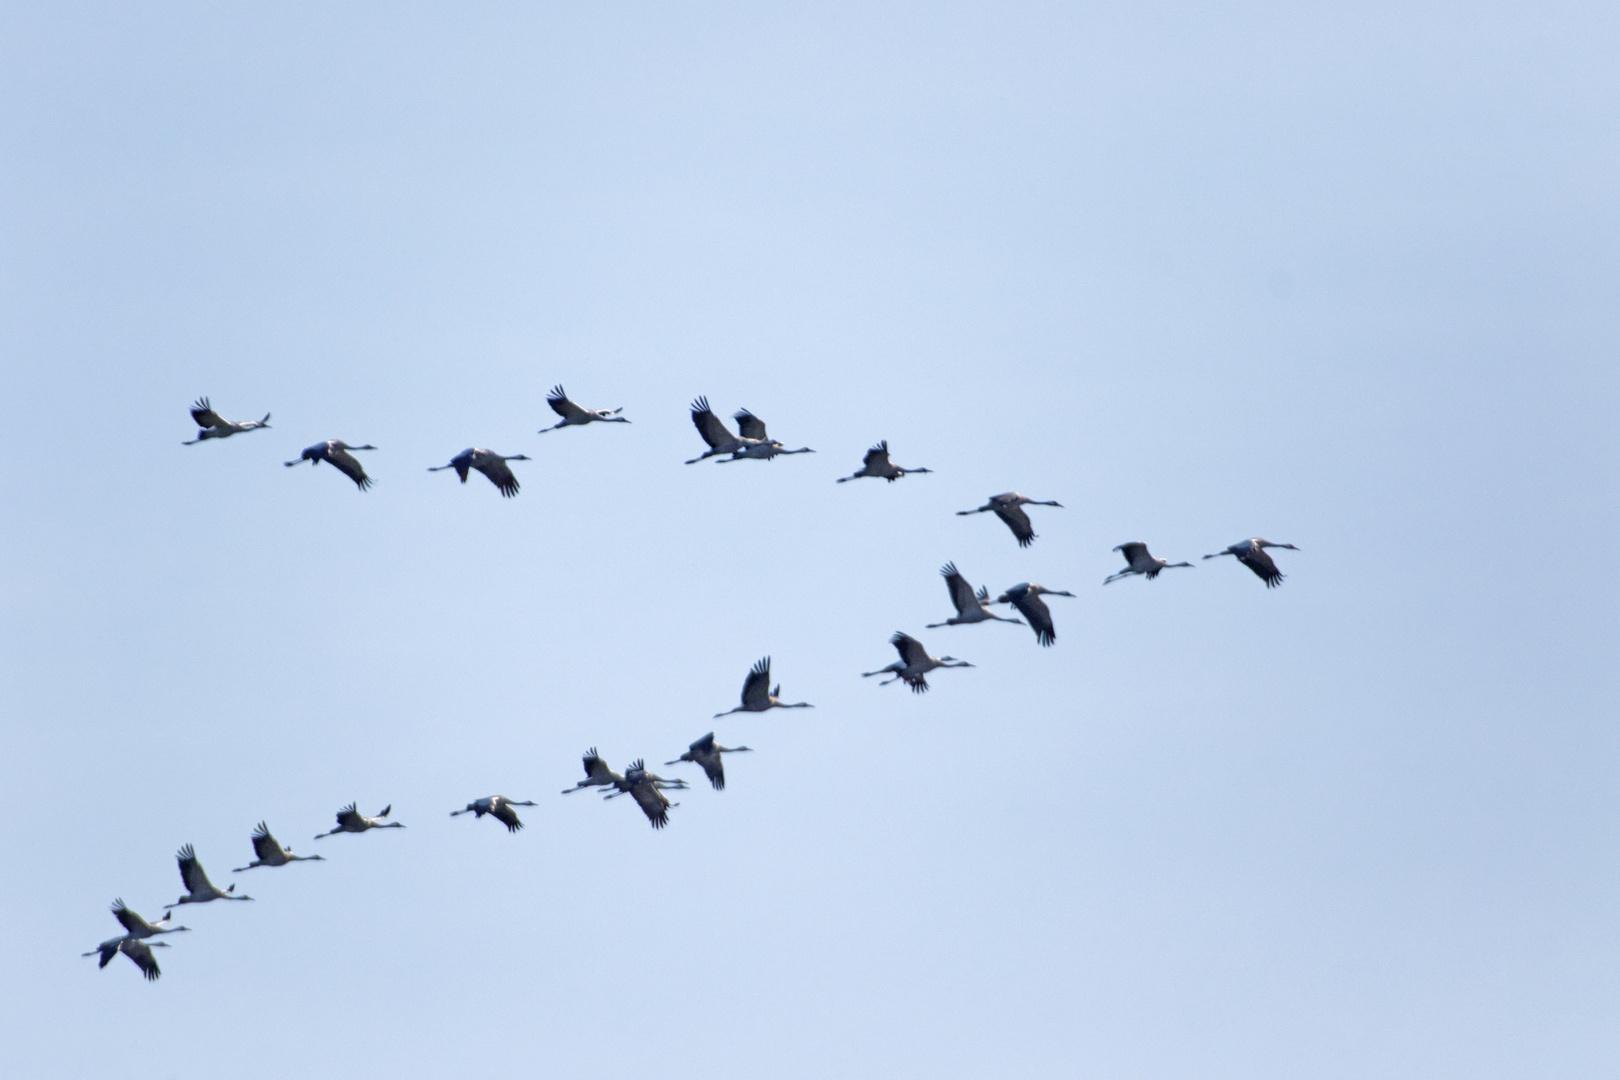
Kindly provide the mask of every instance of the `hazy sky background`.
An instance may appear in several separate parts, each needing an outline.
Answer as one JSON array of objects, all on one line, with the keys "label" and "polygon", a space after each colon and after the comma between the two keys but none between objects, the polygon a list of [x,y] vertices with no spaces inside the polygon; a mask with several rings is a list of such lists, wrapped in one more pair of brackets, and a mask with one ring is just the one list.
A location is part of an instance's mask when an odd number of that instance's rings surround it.
[{"label": "hazy sky background", "polygon": [[[632,1071],[664,1077],[1611,1078],[1620,1069],[1615,555],[1620,18],[1612,4],[1002,4],[7,4],[0,11],[0,492],[2,939],[0,1022],[9,1075],[46,1078],[550,1076]],[[561,796],[585,749],[663,763],[709,729],[758,752],[730,759],[727,792],[696,783],[659,833],[627,801]],[[118,930],[104,908],[117,895],[153,919],[182,892],[172,854],[183,842],[257,902],[184,908],[158,983],[77,955]],[[1006,625],[921,630],[952,612],[936,569],[948,559],[996,591],[1025,579],[1061,588],[1054,649]],[[725,415],[745,405],[810,456],[700,467],[686,403],[702,393]],[[1229,559],[1100,588],[1128,539],[1189,559],[1255,534],[1297,544],[1274,591]],[[937,674],[926,696],[858,677],[891,661],[896,628],[979,666]],[[529,454],[518,499],[426,470],[470,445]],[[787,695],[817,709],[713,720],[767,652]],[[328,468],[280,465],[329,437],[377,444],[368,494]],[[1007,489],[1065,504],[1032,511],[1040,538],[1024,551],[994,518],[951,516]],[[556,381],[589,407],[624,407],[633,424],[538,434]],[[231,419],[274,413],[271,430],[192,447],[187,405],[204,393]],[[261,817],[295,850],[330,860],[232,876]],[[393,808],[408,829],[310,841],[348,801]],[[521,834],[446,812],[493,792],[539,800]],[[836,485],[878,438],[934,475]]]}]

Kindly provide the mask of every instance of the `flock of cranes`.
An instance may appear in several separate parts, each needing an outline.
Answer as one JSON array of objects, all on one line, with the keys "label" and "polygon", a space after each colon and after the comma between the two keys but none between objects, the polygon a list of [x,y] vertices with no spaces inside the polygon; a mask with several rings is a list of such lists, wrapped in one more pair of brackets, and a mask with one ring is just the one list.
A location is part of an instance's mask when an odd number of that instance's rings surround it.
[{"label": "flock of cranes", "polygon": [[[190,929],[171,925],[173,907],[217,901],[251,901],[232,884],[222,890],[212,883],[190,843],[176,853],[185,892],[158,923],[149,922],[118,899],[111,910],[125,932],[82,955],[97,956],[103,969],[119,954],[128,957],[149,981],[162,974],[152,949],[169,943],[150,939]],[[1016,583],[991,601],[988,586],[973,587],[952,562],[940,569],[956,615],[927,626],[928,630],[996,621],[1029,626],[1041,646],[1050,646],[1057,640],[1053,616],[1043,596],[1075,597],[1074,593],[1029,582]],[[715,415],[705,397],[697,397],[690,406],[691,421],[708,449],[686,462],[757,460],[815,452],[808,447],[791,449],[768,435],[765,422],[745,407],[734,413],[735,434]],[[585,778],[561,793],[565,795],[592,788],[602,788],[604,802],[628,794],[656,830],[664,828],[675,805],[664,792],[688,789],[684,779],[666,779],[647,770],[645,759],[636,759],[621,773],[612,769],[594,747],[582,756]],[[927,675],[935,670],[975,666],[949,655],[933,656],[919,639],[898,631],[889,640],[900,659],[862,677],[889,676],[881,684],[904,682],[915,694],[929,690]],[[516,497],[521,489],[510,462],[531,460],[526,454],[504,455],[485,448],[469,448],[429,472],[454,469],[463,484],[474,469],[487,477],[504,498]],[[783,702],[780,685],[772,685],[771,657],[756,661],[745,677],[739,705],[714,716],[814,707],[808,702]],[[1059,507],[1063,504],[1010,492],[990,497],[982,507],[956,512],[962,517],[991,511],[1005,523],[1022,549],[1038,538],[1024,508],[1033,505]],[[310,446],[286,466],[325,461],[366,492],[374,483],[354,453],[378,448],[331,439]],[[723,755],[751,751],[751,747],[719,745],[710,731],[665,765],[697,764],[717,792],[726,789]],[[1267,548],[1299,549],[1255,536],[1203,557],[1233,556],[1272,589],[1284,578]],[[199,434],[184,446],[269,428],[270,413],[255,421],[225,421],[204,396],[190,409]],[[559,421],[539,433],[595,423],[630,423],[621,409],[591,410],[574,403],[559,384],[546,399]],[[232,873],[324,859],[320,854],[298,855],[276,838],[262,820],[249,837],[255,858]],[[1126,568],[1103,579],[1104,586],[1131,575],[1154,580],[1164,569],[1193,567],[1153,556],[1145,543],[1132,541],[1113,548],[1125,558]],[[525,826],[515,809],[539,804],[493,794],[476,799],[449,816],[491,817],[515,834]],[[886,440],[868,449],[860,469],[836,483],[870,477],[891,483],[907,475],[933,472],[927,468],[906,468],[892,463]],[[391,804],[373,816],[363,815],[353,802],[336,813],[336,827],[314,837],[406,827],[391,817]],[[1000,615],[992,608],[1010,604],[1023,618]]]}]

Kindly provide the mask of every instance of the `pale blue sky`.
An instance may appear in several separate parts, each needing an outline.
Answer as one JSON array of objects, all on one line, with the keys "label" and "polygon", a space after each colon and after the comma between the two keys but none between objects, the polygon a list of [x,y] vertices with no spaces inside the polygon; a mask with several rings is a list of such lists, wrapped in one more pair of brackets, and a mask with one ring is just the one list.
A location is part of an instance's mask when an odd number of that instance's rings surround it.
[{"label": "pale blue sky", "polygon": [[[1611,5],[599,4],[283,5],[5,5],[0,11],[1,503],[0,811],[6,826],[0,1031],[14,1075],[45,1078],[537,1076],[633,1069],[667,1077],[1612,1078],[1617,1062],[1616,439],[1620,23]],[[217,882],[231,879],[258,819],[318,863],[238,875],[257,903],[186,908],[158,984],[76,955],[111,934],[114,895],[153,917],[181,892],[172,852],[191,841]],[[731,761],[728,791],[689,790],[660,834],[627,803],[561,796],[585,747],[662,763],[709,729],[758,751]],[[1080,594],[1055,601],[1057,646],[1001,625],[922,631],[951,612],[936,568],[949,559],[996,591],[1026,578]],[[699,393],[819,453],[763,464],[681,466],[701,448],[684,408]],[[1230,560],[1100,588],[1127,539],[1188,559],[1254,534],[1297,543],[1273,592]],[[937,675],[926,697],[874,684],[896,628],[979,666]],[[529,454],[517,500],[426,470],[470,444]],[[992,518],[951,515],[1005,489],[1056,500],[1026,551]],[[376,443],[367,495],[333,472],[279,464],[325,437]],[[714,720],[764,653],[800,712]],[[194,447],[186,406],[202,393],[233,419],[274,413],[272,430]],[[635,423],[539,435],[552,383]],[[407,830],[311,842],[347,801],[392,805]],[[538,800],[521,835],[446,813],[490,792]],[[935,475],[835,486],[878,438]]]}]

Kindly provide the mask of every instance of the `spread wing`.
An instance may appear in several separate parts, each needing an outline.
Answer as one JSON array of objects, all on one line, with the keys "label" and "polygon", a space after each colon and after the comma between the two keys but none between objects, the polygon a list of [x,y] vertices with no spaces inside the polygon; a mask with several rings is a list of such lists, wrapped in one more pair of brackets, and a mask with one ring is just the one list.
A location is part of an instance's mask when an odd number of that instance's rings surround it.
[{"label": "spread wing", "polygon": [[269,831],[266,823],[261,821],[256,828],[251,837],[256,859],[260,861],[268,861],[274,859],[283,853],[279,843]]},{"label": "spread wing", "polygon": [[927,652],[923,645],[916,639],[902,632],[897,632],[889,641],[897,650],[903,663],[907,666],[915,666],[927,660]]},{"label": "spread wing", "polygon": [[159,978],[162,973],[151,949],[145,942],[132,939],[123,939],[118,949],[131,959],[142,972],[147,980],[151,981]]},{"label": "spread wing", "polygon": [[358,813],[357,803],[351,803],[336,814],[336,820],[340,827],[349,827],[364,824],[364,817]]},{"label": "spread wing", "polygon": [[645,780],[635,785],[631,793],[633,797],[655,829],[661,829],[667,824],[670,801],[654,785],[650,780]]},{"label": "spread wing", "polygon": [[886,439],[867,451],[863,463],[865,470],[874,470],[886,468],[890,465],[888,454],[888,448]]},{"label": "spread wing", "polygon": [[187,844],[177,852],[177,860],[183,884],[189,893],[206,891],[212,888],[205,872],[196,858],[193,845]]},{"label": "spread wing", "polygon": [[1036,536],[1029,518],[1020,505],[997,507],[995,513],[1010,529],[1017,539],[1021,547],[1027,547]]},{"label": "spread wing", "polygon": [[952,561],[941,569],[953,604],[959,615],[965,614],[978,606],[972,587],[959,572]]},{"label": "spread wing", "polygon": [[124,904],[120,897],[113,902],[111,908],[113,915],[129,934],[139,934],[145,932],[149,932],[152,928],[145,919]]},{"label": "spread wing", "polygon": [[741,697],[743,707],[751,709],[762,709],[767,707],[769,699],[770,667],[771,661],[769,656],[757,661],[746,678]]},{"label": "spread wing", "polygon": [[587,778],[594,779],[612,778],[613,772],[593,747],[587,754],[582,757],[582,761]]},{"label": "spread wing", "polygon": [[710,732],[689,745],[689,752],[695,757],[715,753],[715,744],[714,733]]},{"label": "spread wing", "polygon": [[1038,594],[1025,590],[1021,590],[1010,597],[1012,603],[1026,618],[1042,646],[1050,646],[1055,640],[1055,632],[1050,610]]},{"label": "spread wing", "polygon": [[699,433],[711,449],[727,444],[733,439],[729,430],[711,411],[706,397],[699,397],[692,403],[691,414],[693,422]]},{"label": "spread wing", "polygon": [[1130,542],[1118,546],[1117,550],[1122,554],[1128,564],[1135,567],[1139,559],[1150,558],[1146,544],[1141,542]]},{"label": "spread wing", "polygon": [[523,824],[514,809],[504,800],[498,800],[489,812],[494,817],[505,825],[510,832],[515,832],[523,828]]},{"label": "spread wing", "polygon": [[547,403],[555,413],[564,419],[572,419],[577,420],[587,416],[586,411],[569,399],[560,383],[553,388],[547,399]]},{"label": "spread wing", "polygon": [[509,464],[498,455],[491,455],[476,466],[498,489],[505,498],[515,497],[519,491],[519,484]]},{"label": "spread wing", "polygon": [[737,421],[739,433],[743,438],[754,439],[764,441],[768,439],[765,422],[745,408],[737,412],[733,418]]},{"label": "spread wing", "polygon": [[1265,582],[1268,589],[1281,584],[1284,576],[1280,571],[1274,561],[1264,549],[1252,544],[1243,546],[1234,553],[1240,561]]},{"label": "spread wing", "polygon": [[[354,482],[361,491],[368,489],[373,482],[366,474],[360,462],[343,448],[335,447],[328,451],[326,459],[332,466],[340,470]],[[458,467],[458,471],[465,480],[465,470]]]},{"label": "spread wing", "polygon": [[725,789],[725,778],[722,759],[722,755],[713,751],[713,741],[712,736],[708,740],[710,749],[709,753],[696,759],[704,771],[714,790],[721,791]]},{"label": "spread wing", "polygon": [[223,426],[227,423],[221,416],[211,409],[208,397],[200,397],[190,410],[192,418],[199,427],[205,429]]}]

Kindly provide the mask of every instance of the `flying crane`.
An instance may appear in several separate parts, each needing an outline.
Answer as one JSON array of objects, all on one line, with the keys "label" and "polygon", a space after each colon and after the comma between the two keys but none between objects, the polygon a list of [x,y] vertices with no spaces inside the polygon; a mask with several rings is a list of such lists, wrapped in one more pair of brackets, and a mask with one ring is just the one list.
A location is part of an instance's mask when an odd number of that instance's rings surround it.
[{"label": "flying crane", "polygon": [[959,614],[940,623],[927,624],[927,628],[937,628],[950,625],[962,625],[994,620],[1023,625],[1022,619],[1002,617],[990,611],[988,588],[982,585],[976,592],[951,561],[941,568],[940,572],[944,579],[953,604]]},{"label": "flying crane", "polygon": [[689,750],[665,765],[673,765],[684,761],[698,764],[703,770],[716,791],[725,790],[725,778],[722,755],[731,752],[750,752],[751,748],[744,746],[728,748],[715,743],[714,733],[711,732],[689,745]]},{"label": "flying crane", "polygon": [[771,687],[771,658],[767,656],[756,662],[747,676],[741,694],[741,705],[723,713],[715,714],[715,719],[738,712],[764,712],[772,708],[805,708],[814,707],[809,703],[785,703],[778,697],[781,686]]},{"label": "flying crane", "polygon": [[478,798],[463,809],[450,812],[450,817],[472,812],[477,819],[488,814],[506,826],[509,832],[514,833],[524,827],[513,807],[518,806],[535,806],[534,801],[515,801],[500,795]]},{"label": "flying crane", "polygon": [[1071,592],[1046,589],[1043,585],[1025,582],[1014,586],[998,598],[996,603],[1010,603],[1024,615],[1035,634],[1040,645],[1049,646],[1055,642],[1055,629],[1049,608],[1040,598],[1042,594],[1070,597],[1075,596]]},{"label": "flying crane", "polygon": [[1060,502],[1034,500],[1019,493],[1013,492],[992,496],[985,505],[972,510],[957,512],[958,517],[986,512],[994,512],[1012,531],[1021,547],[1028,547],[1036,537],[1027,513],[1021,508],[1025,505],[1041,505],[1061,507]]},{"label": "flying crane", "polygon": [[246,866],[233,869],[235,873],[258,867],[276,867],[283,866],[295,861],[305,861],[324,860],[324,856],[318,854],[310,855],[293,855],[291,848],[283,846],[271,833],[266,822],[260,821],[250,837],[256,858]]},{"label": "flying crane", "polygon": [[525,455],[503,456],[491,450],[479,448],[468,448],[456,456],[445,466],[429,467],[427,471],[441,471],[454,468],[460,478],[461,483],[466,484],[470,470],[476,469],[487,477],[503,496],[509,498],[518,495],[520,487],[515,475],[507,462],[532,460]]},{"label": "flying crane", "polygon": [[864,678],[891,673],[896,677],[881,681],[880,686],[903,680],[916,694],[929,690],[925,675],[936,668],[971,667],[975,665],[949,656],[931,657],[920,641],[902,632],[896,632],[890,639],[890,643],[898,650],[901,660],[876,671],[863,673]]},{"label": "flying crane", "polygon": [[1154,557],[1148,550],[1147,545],[1141,542],[1128,542],[1111,549],[1122,553],[1127,562],[1127,568],[1104,579],[1103,585],[1130,575],[1142,575],[1149,580],[1154,580],[1162,570],[1168,568],[1192,567],[1191,562],[1170,563],[1166,560]]},{"label": "flying crane", "polygon": [[222,439],[243,432],[261,428],[268,428],[271,414],[267,412],[261,421],[227,421],[211,408],[208,397],[200,397],[190,410],[193,419],[199,428],[198,437],[193,440],[184,441],[181,445],[193,445],[211,439]]},{"label": "flying crane", "polygon": [[304,449],[298,460],[284,462],[285,466],[292,467],[300,464],[305,460],[311,461],[312,466],[324,460],[356,483],[360,491],[366,491],[373,483],[357,459],[349,451],[373,450],[377,448],[369,444],[352,446],[340,440],[327,440]]},{"label": "flying crane", "polygon": [[1229,546],[1220,552],[1204,555],[1204,560],[1226,555],[1234,556],[1265,582],[1267,588],[1279,587],[1284,578],[1273,559],[1264,549],[1269,548],[1279,548],[1291,550],[1300,550],[1290,543],[1274,543],[1262,538],[1251,538]]},{"label": "flying crane", "polygon": [[562,791],[563,795],[595,786],[616,786],[624,780],[623,776],[611,769],[599,755],[596,748],[592,747],[582,757],[586,779],[577,783],[574,787]]},{"label": "flying crane", "polygon": [[252,900],[247,895],[234,895],[235,883],[222,891],[212,884],[195,854],[193,846],[188,843],[178,851],[177,860],[182,881],[188,892],[173,904],[165,905],[166,909],[189,903],[202,903],[217,900]]},{"label": "flying crane", "polygon": [[570,426],[579,426],[595,422],[614,422],[631,423],[628,419],[617,414],[622,413],[622,407],[614,410],[592,410],[583,408],[569,399],[560,383],[551,390],[546,402],[561,419],[558,423],[547,428],[541,429],[540,434]]},{"label": "flying crane", "polygon": [[386,828],[404,828],[403,822],[384,822],[391,811],[391,803],[373,817],[367,817],[357,812],[357,803],[351,803],[336,813],[337,827],[325,833],[316,835],[316,839],[345,832],[352,833],[362,833],[371,829]]}]

